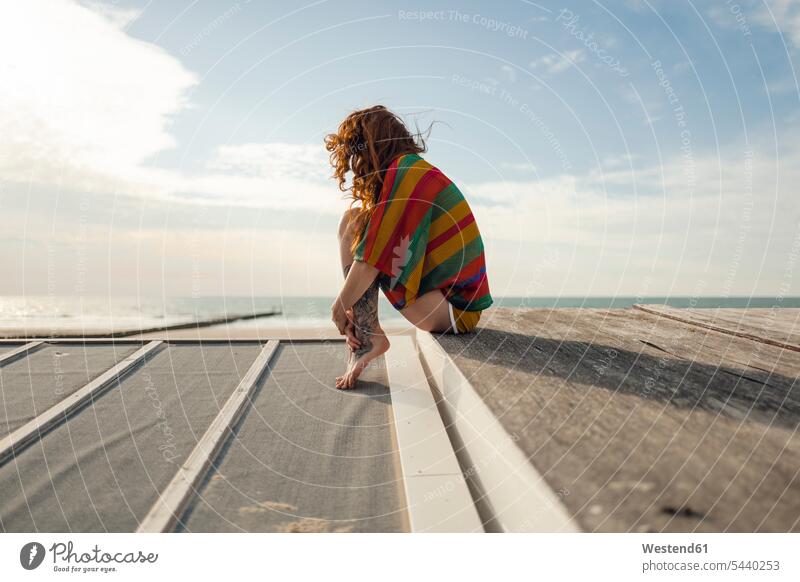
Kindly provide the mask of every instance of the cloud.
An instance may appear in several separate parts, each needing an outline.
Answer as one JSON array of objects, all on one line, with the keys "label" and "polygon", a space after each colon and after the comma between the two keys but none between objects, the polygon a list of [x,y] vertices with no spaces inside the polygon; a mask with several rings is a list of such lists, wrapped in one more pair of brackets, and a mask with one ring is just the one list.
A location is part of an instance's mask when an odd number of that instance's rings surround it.
[{"label": "cloud", "polygon": [[178,145],[169,128],[173,118],[190,105],[189,92],[198,82],[196,75],[186,69],[179,60],[154,45],[129,37],[122,28],[136,15],[96,2],[77,3],[64,0],[46,1],[10,3],[0,23],[0,69],[3,80],[0,91],[0,180],[11,183],[36,184],[67,190],[126,195],[183,202],[270,208],[313,209],[323,213],[341,212],[341,194],[329,177],[330,169],[322,143],[311,145],[276,143],[220,145],[204,169],[189,175],[148,164],[155,156]]},{"label": "cloud", "polygon": [[583,49],[575,49],[577,50],[567,51],[562,54],[545,55],[531,62],[530,67],[534,69],[543,69],[550,74],[557,74],[565,71],[571,66],[585,61],[586,59]]},{"label": "cloud", "polygon": [[[644,13],[650,9],[647,2],[643,0],[625,0],[625,5],[630,9],[638,13]],[[656,4],[656,2],[652,0],[652,4]]]},{"label": "cloud", "polygon": [[80,4],[101,15],[118,28],[126,28],[141,16],[142,10],[131,8],[122,8],[107,0],[79,0]]},{"label": "cloud", "polygon": [[200,201],[206,203],[289,210],[308,210],[323,214],[339,214],[343,209],[342,194],[330,176],[331,170],[323,144],[250,143],[219,147],[207,166],[207,171],[195,176],[175,177],[171,184],[162,182],[165,197],[185,202]]},{"label": "cloud", "polygon": [[209,169],[240,173],[240,174],[265,178],[319,181],[327,180],[330,173],[327,153],[321,144],[249,143],[250,144],[228,145],[220,147],[209,165]]},{"label": "cloud", "polygon": [[631,110],[631,114],[637,117],[646,125],[651,125],[662,118],[658,113],[662,110],[662,106],[664,97],[662,93],[658,98],[643,97],[634,85],[630,84],[621,89],[620,96],[628,103],[634,107]]},{"label": "cloud", "polygon": [[757,26],[769,32],[779,32],[788,37],[790,43],[796,47],[800,47],[800,4],[795,0],[741,0],[735,4],[727,2],[709,6],[707,13],[711,20],[722,29],[737,30],[746,36],[752,36],[751,27]]},{"label": "cloud", "polygon": [[197,84],[197,77],[166,52],[154,45],[133,39],[120,28],[121,20],[107,17],[83,5],[63,0],[8,3],[0,24],[0,67],[3,77],[0,94],[0,177],[8,181],[56,184],[92,189],[107,188],[117,182],[140,178],[145,160],[177,144],[168,130],[171,119],[188,104],[187,91]]},{"label": "cloud", "polygon": [[[746,155],[732,146],[716,155],[698,155],[691,161],[679,156],[659,164],[646,164],[639,158],[631,169],[627,155],[608,159],[602,168],[580,175],[563,174],[535,180],[520,179],[516,173],[510,180],[462,185],[490,248],[501,249],[491,259],[492,265],[519,289],[531,268],[535,272],[545,249],[559,249],[560,259],[548,269],[547,293],[606,294],[622,289],[635,294],[647,277],[652,292],[694,293],[695,282],[703,281],[703,294],[786,293],[785,274],[792,272],[792,249],[800,246],[800,211],[795,202],[795,185],[800,179],[800,148],[786,147],[777,163],[765,142]],[[526,293],[538,292],[538,288],[525,288]]]},{"label": "cloud", "polygon": [[[24,209],[14,212],[14,219],[27,225],[28,231],[38,233],[20,242],[4,241],[0,248],[0,262],[4,267],[5,276],[0,281],[0,292],[4,295],[60,295],[83,294],[90,296],[163,296],[287,295],[318,296],[336,289],[341,283],[341,271],[336,243],[335,226],[307,224],[303,233],[291,228],[239,226],[224,228],[225,216],[218,219],[224,226],[211,229],[170,222],[169,229],[155,223],[140,227],[122,227],[113,220],[104,223],[88,222],[78,232],[74,222],[61,215],[29,214]],[[172,208],[171,219],[181,210]],[[191,215],[194,209],[183,209]]]},{"label": "cloud", "polygon": [[501,168],[506,169],[513,172],[528,173],[533,173],[537,171],[536,166],[528,162],[518,163],[505,162],[501,162],[500,165]]},{"label": "cloud", "polygon": [[516,82],[516,70],[509,65],[504,64],[500,68],[501,73],[508,82],[512,83]]},{"label": "cloud", "polygon": [[613,169],[623,167],[630,167],[638,160],[642,159],[641,155],[633,153],[625,153],[627,154],[613,155],[606,156],[603,160],[602,164],[604,168]]},{"label": "cloud", "polygon": [[681,156],[668,160],[662,165],[638,163],[631,168],[628,163],[637,157],[619,156],[609,158],[602,168],[580,175],[563,174],[536,180],[474,183],[465,187],[476,207],[498,219],[491,236],[542,242],[555,238],[561,242],[582,240],[587,245],[595,244],[598,232],[609,230],[609,240],[625,241],[637,227],[648,236],[658,232],[675,231],[702,239],[701,234],[717,230],[716,236],[724,237],[732,233],[741,220],[740,208],[753,205],[752,214],[747,218],[749,226],[763,231],[794,232],[797,228],[775,229],[782,221],[791,226],[800,216],[794,201],[793,184],[800,179],[800,150],[784,154],[780,166],[771,157],[755,153],[750,157],[731,151],[716,155],[700,156],[689,162]]},{"label": "cloud", "polygon": [[757,24],[774,31],[777,29],[789,37],[790,41],[797,47],[800,46],[800,4],[795,0],[763,0],[755,4],[757,8],[754,14],[754,19]]}]

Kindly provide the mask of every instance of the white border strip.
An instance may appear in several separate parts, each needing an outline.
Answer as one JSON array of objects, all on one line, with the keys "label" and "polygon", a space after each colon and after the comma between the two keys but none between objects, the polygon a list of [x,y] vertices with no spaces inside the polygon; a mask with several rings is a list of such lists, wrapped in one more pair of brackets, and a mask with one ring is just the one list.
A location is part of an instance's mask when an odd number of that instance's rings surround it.
[{"label": "white border strip", "polygon": [[264,347],[205,433],[198,442],[188,458],[181,466],[172,480],[137,528],[138,533],[149,533],[166,532],[172,530],[224,443],[230,431],[241,416],[263,373],[269,364],[280,342],[276,340],[269,340]]},{"label": "white border strip", "polygon": [[396,436],[403,476],[409,522],[412,532],[483,532],[483,527],[447,434],[419,359],[413,339],[409,336],[397,336],[392,339],[392,345],[385,357],[387,368]]},{"label": "white border strip", "polygon": [[450,430],[455,430],[462,441],[471,461],[470,471],[478,477],[493,515],[493,521],[505,532],[579,532],[579,528],[560,501],[512,438],[504,429],[449,356],[430,333],[417,330],[417,339],[421,356],[425,358],[434,380],[444,399],[444,404],[453,423]]},{"label": "white border strip", "polygon": [[2,365],[23,356],[28,354],[29,352],[43,344],[45,341],[34,341],[18,347],[3,354],[0,354],[0,365]]},{"label": "white border strip", "polygon": [[151,341],[140,349],[125,358],[93,380],[75,392],[65,398],[0,441],[0,465],[5,463],[23,448],[38,440],[49,430],[64,421],[68,416],[90,399],[96,397],[112,385],[114,381],[163,343],[162,341]]}]

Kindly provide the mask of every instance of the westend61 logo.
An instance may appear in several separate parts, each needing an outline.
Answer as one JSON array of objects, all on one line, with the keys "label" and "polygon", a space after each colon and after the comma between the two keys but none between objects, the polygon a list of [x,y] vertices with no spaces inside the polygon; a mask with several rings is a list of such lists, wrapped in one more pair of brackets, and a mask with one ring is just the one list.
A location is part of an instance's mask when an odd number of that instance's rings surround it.
[{"label": "westend61 logo", "polygon": [[141,551],[117,552],[105,552],[97,544],[88,551],[75,551],[72,540],[65,543],[59,542],[55,543],[46,551],[44,546],[37,542],[29,542],[22,547],[20,553],[20,563],[25,570],[33,570],[40,566],[48,551],[52,557],[53,570],[57,572],[86,573],[91,573],[95,572],[106,573],[117,571],[116,564],[148,564],[155,563],[160,555],[156,553],[145,553]]}]

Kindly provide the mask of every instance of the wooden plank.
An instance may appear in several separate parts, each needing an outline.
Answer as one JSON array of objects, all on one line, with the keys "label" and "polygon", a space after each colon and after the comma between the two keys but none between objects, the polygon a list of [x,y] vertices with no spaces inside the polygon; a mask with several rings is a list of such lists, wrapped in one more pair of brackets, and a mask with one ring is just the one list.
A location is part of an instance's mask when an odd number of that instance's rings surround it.
[{"label": "wooden plank", "polygon": [[720,308],[716,309],[679,309],[665,305],[637,304],[632,307],[638,310],[703,328],[795,351],[800,351],[800,309],[786,309],[782,308],[770,309],[765,308],[743,309]]},{"label": "wooden plank", "polygon": [[26,355],[43,344],[43,341],[32,341],[34,342],[27,343],[15,349],[10,350],[0,355],[0,366],[4,365],[10,362]]},{"label": "wooden plank", "polygon": [[579,528],[543,478],[486,406],[465,377],[433,337],[427,332],[417,331],[421,355],[425,358],[436,385],[440,390],[452,424],[451,431],[456,431],[470,465],[470,470],[479,484],[481,500],[490,515],[484,516],[499,532],[578,532]]},{"label": "wooden plank", "polygon": [[429,386],[412,338],[408,336],[399,336],[392,339],[392,346],[385,356],[388,374],[395,428],[404,485],[410,529],[414,532],[482,532],[483,528]]},{"label": "wooden plank", "polygon": [[800,358],[796,352],[629,309],[492,309],[485,313],[477,333],[466,336],[443,336],[436,338],[501,424],[546,480],[585,531],[616,531],[779,532],[800,530]]},{"label": "wooden plank", "polygon": [[800,345],[800,308],[789,308],[776,307],[772,308],[749,308],[745,309],[719,308],[704,309],[690,308],[686,310],[694,320],[708,317],[719,325],[728,329],[746,331],[775,340],[783,341],[795,345]]},{"label": "wooden plank", "polygon": [[280,342],[276,340],[270,340],[264,347],[214,420],[160,497],[139,525],[137,532],[166,532],[173,529],[216,457],[236,423],[243,413],[261,377],[268,366]]},{"label": "wooden plank", "polygon": [[164,342],[158,341],[152,341],[121,361],[84,386],[65,398],[0,441],[0,466],[5,463],[25,447],[38,440],[47,432],[67,419],[69,415],[75,412],[92,399],[97,397],[110,387],[124,374],[128,372]]}]

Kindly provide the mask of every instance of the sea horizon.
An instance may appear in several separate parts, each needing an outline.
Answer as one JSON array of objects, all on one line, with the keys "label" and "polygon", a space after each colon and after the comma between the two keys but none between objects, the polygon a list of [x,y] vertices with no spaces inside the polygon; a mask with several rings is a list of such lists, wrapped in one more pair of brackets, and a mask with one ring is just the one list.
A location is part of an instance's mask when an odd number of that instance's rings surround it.
[{"label": "sea horizon", "polygon": [[[54,332],[71,329],[142,329],[223,318],[235,318],[273,311],[281,312],[274,315],[248,319],[229,324],[238,327],[299,327],[326,325],[330,323],[329,309],[334,296],[254,296],[154,297],[27,295],[0,297],[0,329],[50,329]],[[680,308],[800,308],[800,297],[728,296],[632,296],[628,295],[606,296],[517,296],[495,297],[494,306],[518,308],[585,308],[618,309],[628,308],[635,304],[662,304]],[[402,321],[402,316],[381,297],[379,313],[382,322]]]}]

